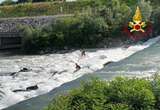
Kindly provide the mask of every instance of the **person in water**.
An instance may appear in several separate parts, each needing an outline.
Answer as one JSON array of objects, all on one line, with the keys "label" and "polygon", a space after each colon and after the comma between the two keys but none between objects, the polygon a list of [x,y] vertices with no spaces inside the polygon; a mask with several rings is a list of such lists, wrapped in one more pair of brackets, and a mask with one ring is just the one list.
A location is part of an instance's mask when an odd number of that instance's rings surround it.
[{"label": "person in water", "polygon": [[87,56],[86,55],[86,54],[85,50],[81,50],[81,57]]},{"label": "person in water", "polygon": [[76,63],[75,62],[75,67],[76,71],[75,69],[74,73],[80,70],[81,69],[80,65],[79,65]]}]

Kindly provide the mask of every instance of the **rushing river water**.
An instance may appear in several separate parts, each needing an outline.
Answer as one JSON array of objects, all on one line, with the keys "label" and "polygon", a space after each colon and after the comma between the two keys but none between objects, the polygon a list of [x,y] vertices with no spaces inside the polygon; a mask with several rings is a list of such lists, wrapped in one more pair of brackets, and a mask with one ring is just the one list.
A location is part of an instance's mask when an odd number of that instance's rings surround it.
[{"label": "rushing river water", "polygon": [[[62,54],[54,54],[34,56],[22,56],[0,57],[0,91],[1,89],[0,96],[1,94],[0,103],[0,107],[3,108],[10,106],[8,109],[4,110],[40,110],[48,104],[56,94],[63,90],[67,90],[73,87],[77,87],[82,80],[88,79],[88,75],[84,75],[87,73],[92,73],[92,75],[100,77],[106,79],[110,79],[115,76],[119,75],[140,76],[147,76],[152,74],[158,71],[160,66],[160,54],[159,49],[160,51],[160,45],[158,41],[160,37],[152,39],[143,44],[139,45],[131,46],[129,48],[125,48],[119,47],[121,48],[107,49],[100,49],[92,51],[87,51],[85,58],[80,58],[80,51],[76,51],[68,53]],[[29,86],[35,85],[36,83],[40,87],[36,90],[27,92],[13,92],[13,90],[18,89],[24,89]],[[75,62],[79,64],[83,68],[79,71],[74,74],[75,66]],[[19,72],[24,67],[30,70],[26,72]],[[116,62],[107,65],[103,68],[104,64],[111,61]],[[21,101],[26,100],[26,99],[30,99],[20,103],[14,106],[11,105]],[[10,75],[15,72],[19,73],[15,77]],[[136,54],[132,55],[132,54],[143,49],[143,51],[139,52]],[[35,98],[31,98],[39,95],[43,95]],[[57,74],[52,74],[57,70]],[[128,56],[133,55],[129,58]],[[47,92],[50,93],[43,94]],[[121,60],[125,58],[125,60]],[[53,90],[53,88],[57,88]],[[158,42],[155,44],[153,43]],[[82,75],[85,76],[81,77]]]}]

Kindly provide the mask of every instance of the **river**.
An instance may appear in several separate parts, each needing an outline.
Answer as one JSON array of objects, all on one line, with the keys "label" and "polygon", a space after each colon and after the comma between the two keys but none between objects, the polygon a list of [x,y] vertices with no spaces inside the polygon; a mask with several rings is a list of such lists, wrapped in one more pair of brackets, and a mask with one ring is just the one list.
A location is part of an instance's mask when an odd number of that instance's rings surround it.
[{"label": "river", "polygon": [[[141,76],[149,76],[154,73],[159,71],[160,58],[159,55],[160,46],[159,42],[160,36],[150,40],[142,44],[136,45],[131,46],[127,48],[122,47],[110,49],[98,49],[86,50],[86,56],[83,58],[80,57],[80,51],[78,50],[71,52],[63,54],[33,55],[35,56],[18,56],[0,57],[0,90],[3,92],[0,92],[1,97],[0,100],[0,108],[6,110],[40,110],[48,104],[52,99],[55,96],[61,92],[69,89],[75,87],[79,86],[80,82],[88,79],[91,75],[97,76],[103,79],[110,79],[116,76],[122,75],[143,77]],[[13,90],[18,89],[24,89],[29,86],[35,85],[36,83],[40,87],[36,90],[27,92],[18,92],[14,93]],[[79,71],[74,73],[75,67],[75,63],[77,63],[83,68]],[[19,72],[24,67],[30,70],[26,72]],[[15,77],[10,75],[15,72],[19,73]],[[104,67],[104,64],[108,62],[115,62],[109,64]],[[56,70],[57,71],[62,74],[53,74]],[[5,108],[9,106],[12,107]]]}]

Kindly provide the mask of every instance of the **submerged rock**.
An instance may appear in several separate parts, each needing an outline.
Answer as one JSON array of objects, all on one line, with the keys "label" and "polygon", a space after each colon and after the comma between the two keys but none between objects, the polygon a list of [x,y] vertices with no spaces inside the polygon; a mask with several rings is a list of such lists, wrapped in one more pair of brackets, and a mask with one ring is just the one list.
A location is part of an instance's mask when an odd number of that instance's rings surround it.
[{"label": "submerged rock", "polygon": [[14,72],[10,74],[10,76],[14,76],[18,73],[16,72]]},{"label": "submerged rock", "polygon": [[27,68],[23,68],[18,72],[27,72],[31,71],[31,70]]},{"label": "submerged rock", "polygon": [[112,61],[110,61],[102,65],[105,66],[106,66],[112,63],[115,63]]},{"label": "submerged rock", "polygon": [[33,90],[37,90],[38,88],[38,86],[36,85],[32,86],[30,86],[25,89],[18,89],[11,91],[14,92],[25,92]]},{"label": "submerged rock", "polygon": [[14,72],[10,73],[10,76],[14,76],[13,77],[17,76],[19,72],[27,72],[31,71],[31,70],[27,68],[23,68],[21,69],[17,72]]},{"label": "submerged rock", "polygon": [[26,88],[26,91],[35,90],[39,89],[38,88],[38,86],[36,85],[32,86],[30,86]]},{"label": "submerged rock", "polygon": [[20,92],[27,91],[22,89],[18,89],[16,90],[11,91],[14,92]]}]

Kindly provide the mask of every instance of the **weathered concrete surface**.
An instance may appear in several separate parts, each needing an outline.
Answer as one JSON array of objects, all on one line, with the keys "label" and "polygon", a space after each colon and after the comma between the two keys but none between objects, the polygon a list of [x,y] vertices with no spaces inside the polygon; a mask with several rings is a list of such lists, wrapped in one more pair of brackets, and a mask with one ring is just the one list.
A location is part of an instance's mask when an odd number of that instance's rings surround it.
[{"label": "weathered concrete surface", "polygon": [[93,74],[87,75],[82,76],[82,77],[68,83],[64,84],[48,93],[31,99],[21,102],[15,105],[5,109],[3,110],[43,110],[49,103],[56,95],[61,93],[66,92],[66,91],[76,87],[79,87],[80,83],[88,80],[91,76],[98,77],[105,80],[109,80],[116,76],[122,75],[133,76],[140,76],[151,75],[160,70],[160,41],[148,48],[133,55],[132,56],[121,61],[120,62],[112,63],[108,65],[103,69],[98,71]]}]

